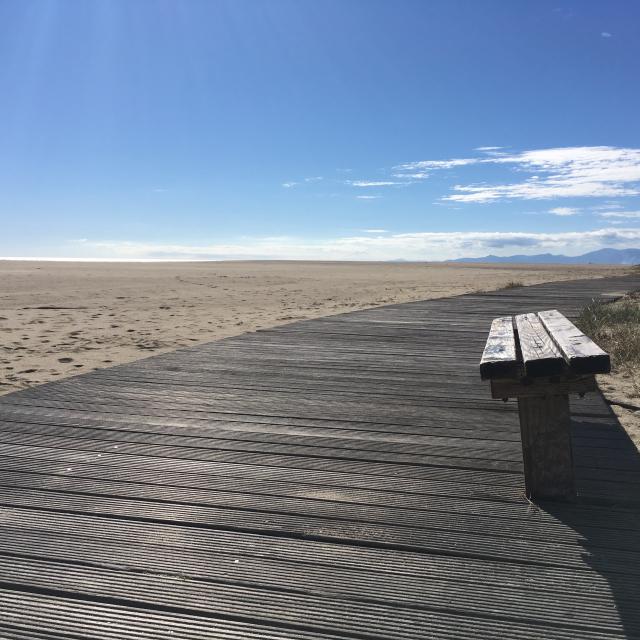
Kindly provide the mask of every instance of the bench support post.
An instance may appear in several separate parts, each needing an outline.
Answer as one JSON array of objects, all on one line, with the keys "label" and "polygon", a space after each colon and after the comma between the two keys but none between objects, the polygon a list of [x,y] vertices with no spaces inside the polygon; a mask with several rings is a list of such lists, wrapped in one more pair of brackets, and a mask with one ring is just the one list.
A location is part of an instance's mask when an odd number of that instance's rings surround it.
[{"label": "bench support post", "polygon": [[526,494],[531,499],[572,500],[575,496],[575,491],[571,442],[571,425],[568,395],[546,395],[542,396],[518,397],[518,402],[525,476]]}]

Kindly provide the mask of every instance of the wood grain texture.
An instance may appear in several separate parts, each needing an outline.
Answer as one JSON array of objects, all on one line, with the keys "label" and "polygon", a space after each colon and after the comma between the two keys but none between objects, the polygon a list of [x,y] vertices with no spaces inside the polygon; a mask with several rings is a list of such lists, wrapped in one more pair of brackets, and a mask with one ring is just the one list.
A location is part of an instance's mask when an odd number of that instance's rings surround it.
[{"label": "wood grain texture", "polygon": [[575,496],[572,447],[571,441],[569,400],[567,395],[552,395],[543,397],[520,397],[518,402],[523,452],[526,493],[530,499],[553,499],[572,500]]},{"label": "wood grain texture", "polygon": [[491,380],[491,398],[497,399],[527,397],[538,397],[554,395],[582,394],[598,390],[594,375],[586,375],[582,376],[568,376],[545,378],[531,378],[524,381],[514,380]]},{"label": "wood grain texture", "polygon": [[576,326],[557,310],[538,311],[538,317],[567,362],[572,373],[580,374],[608,373],[611,369],[610,356],[588,337],[581,332]]},{"label": "wood grain texture", "polygon": [[510,378],[517,377],[520,372],[520,366],[518,358],[512,316],[493,319],[480,364],[480,373],[483,380],[498,378]]},{"label": "wood grain texture", "polygon": [[548,334],[545,328],[535,313],[519,314],[515,318],[519,344],[522,356],[525,375],[531,377],[556,375],[565,371],[566,365],[563,357],[560,351]]}]

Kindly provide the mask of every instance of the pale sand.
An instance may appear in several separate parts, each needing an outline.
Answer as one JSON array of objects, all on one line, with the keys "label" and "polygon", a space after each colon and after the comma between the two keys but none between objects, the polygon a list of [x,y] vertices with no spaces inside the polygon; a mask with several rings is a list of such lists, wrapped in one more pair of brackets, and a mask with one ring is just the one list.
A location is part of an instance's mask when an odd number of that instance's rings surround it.
[{"label": "pale sand", "polygon": [[500,288],[513,279],[528,284],[549,281],[625,274],[625,268],[592,266],[463,265],[424,263],[242,262],[160,263],[93,263],[0,261],[0,394],[146,356],[288,322],[374,306]]}]

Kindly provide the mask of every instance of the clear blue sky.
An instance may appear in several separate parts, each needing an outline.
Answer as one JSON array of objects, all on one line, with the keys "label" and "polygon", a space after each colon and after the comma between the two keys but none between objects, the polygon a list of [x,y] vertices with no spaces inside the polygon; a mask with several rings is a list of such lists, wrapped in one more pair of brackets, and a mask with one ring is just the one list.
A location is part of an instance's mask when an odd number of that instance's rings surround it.
[{"label": "clear blue sky", "polygon": [[0,256],[48,256],[132,258],[175,257],[441,258],[492,253],[579,252],[605,246],[640,246],[640,2],[630,1],[353,0],[0,0]]}]

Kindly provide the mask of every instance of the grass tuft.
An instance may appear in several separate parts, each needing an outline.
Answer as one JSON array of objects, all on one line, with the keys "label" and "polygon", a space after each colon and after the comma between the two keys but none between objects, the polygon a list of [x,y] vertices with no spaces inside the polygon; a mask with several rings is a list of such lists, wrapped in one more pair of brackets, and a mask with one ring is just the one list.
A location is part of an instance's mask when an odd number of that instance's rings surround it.
[{"label": "grass tuft", "polygon": [[523,282],[521,281],[517,281],[513,280],[508,282],[500,289],[504,289],[502,290],[517,288],[525,286]]}]

